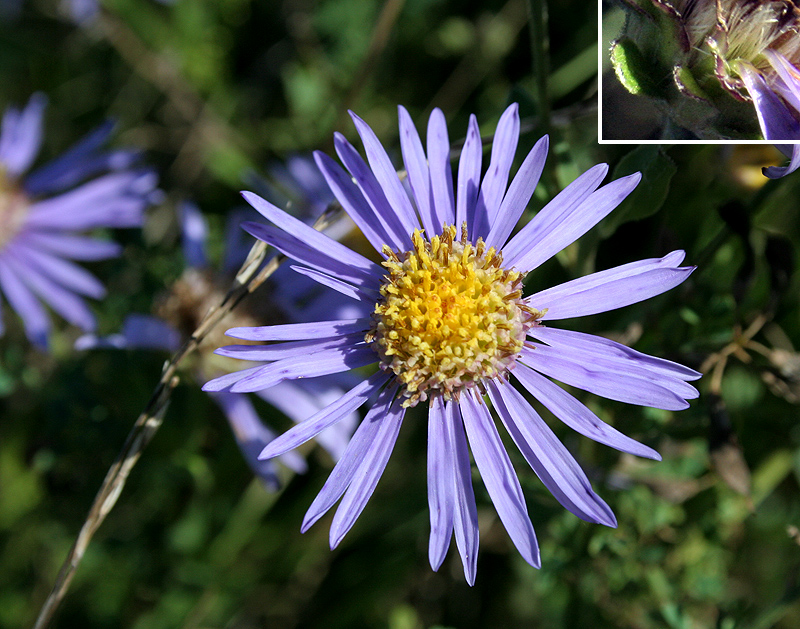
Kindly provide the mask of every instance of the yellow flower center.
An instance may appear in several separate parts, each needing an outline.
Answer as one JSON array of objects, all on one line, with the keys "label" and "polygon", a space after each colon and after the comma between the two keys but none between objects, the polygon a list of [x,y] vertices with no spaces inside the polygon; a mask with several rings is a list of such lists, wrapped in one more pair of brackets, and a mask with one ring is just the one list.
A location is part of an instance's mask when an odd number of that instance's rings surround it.
[{"label": "yellow flower center", "polygon": [[382,263],[388,270],[373,317],[373,327],[365,337],[380,356],[382,369],[393,371],[406,397],[404,406],[414,406],[436,392],[449,399],[463,388],[474,386],[483,379],[501,376],[513,366],[525,340],[526,332],[542,314],[525,306],[521,299],[522,278],[519,272],[502,269],[502,255],[479,240],[475,245],[468,241],[466,226],[462,227],[461,241],[455,240],[456,227],[444,226],[443,234],[426,241],[417,229],[412,236],[414,250],[398,254],[385,245],[383,252],[389,258]]},{"label": "yellow flower center", "polygon": [[2,165],[0,165],[0,251],[12,240],[21,229],[28,211],[28,201],[26,195],[8,178]]}]

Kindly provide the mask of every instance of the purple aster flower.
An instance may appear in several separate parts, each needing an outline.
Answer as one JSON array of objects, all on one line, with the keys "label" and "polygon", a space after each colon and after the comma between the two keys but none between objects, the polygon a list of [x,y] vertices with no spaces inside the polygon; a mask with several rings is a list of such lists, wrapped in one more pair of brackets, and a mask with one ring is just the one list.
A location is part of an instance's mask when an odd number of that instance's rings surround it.
[{"label": "purple aster flower", "polygon": [[[182,203],[180,215],[184,256],[188,265],[182,276],[159,302],[156,309],[158,316],[131,315],[126,318],[120,332],[105,337],[89,334],[78,339],[75,347],[82,350],[102,348],[163,350],[174,352],[195,330],[208,310],[221,302],[232,278],[231,272],[243,262],[250,247],[245,248],[238,237],[241,230],[229,230],[223,273],[214,272],[206,253],[208,224],[196,204]],[[369,313],[345,297],[310,280],[280,267],[273,277],[272,295],[281,295],[280,300],[269,298],[254,312],[248,309],[256,300],[245,302],[229,316],[228,323],[248,324],[267,317],[275,320],[304,321],[324,311],[341,316],[365,316]],[[273,491],[280,487],[280,475],[272,460],[259,460],[258,455],[277,435],[261,421],[249,396],[239,393],[219,392],[209,394],[226,417],[245,460],[256,475]],[[298,422],[323,409],[360,380],[344,373],[315,380],[289,381],[257,394],[291,419]],[[337,461],[344,452],[358,417],[353,412],[340,423],[318,434],[317,440]],[[227,360],[211,354],[210,349],[219,345],[223,335],[209,337],[200,347],[196,373],[199,382],[225,372]],[[305,460],[298,453],[288,452],[280,457],[281,462],[296,473],[304,473],[307,468]],[[241,216],[234,215],[230,222],[238,225]]]},{"label": "purple aster flower", "polygon": [[210,381],[204,388],[210,391],[257,391],[300,378],[313,378],[378,364],[374,373],[334,402],[274,440],[260,455],[266,459],[288,452],[378,395],[302,522],[304,532],[342,498],[329,531],[332,548],[338,545],[364,508],[387,464],[407,409],[428,402],[428,487],[431,524],[429,556],[432,567],[438,570],[454,535],[468,583],[474,584],[478,546],[477,514],[470,472],[470,451],[503,524],[526,562],[540,566],[539,549],[518,478],[500,438],[492,409],[541,481],[568,510],[588,521],[615,526],[615,515],[593,489],[579,465],[518,389],[528,392],[577,432],[622,451],[659,460],[659,454],[606,424],[550,378],[613,400],[673,410],[685,409],[698,392],[687,382],[701,375],[681,365],[643,354],[608,339],[549,326],[557,320],[608,311],[660,294],[685,281],[694,267],[680,267],[684,252],[626,264],[523,297],[522,278],[605,218],[641,180],[638,173],[599,187],[609,168],[598,164],[572,182],[512,237],[542,173],[548,145],[546,136],[535,145],[508,186],[509,174],[519,135],[518,106],[512,104],[499,120],[487,172],[481,180],[482,150],[477,120],[472,115],[453,184],[449,159],[450,145],[443,112],[434,109],[428,124],[427,155],[406,109],[399,107],[401,150],[412,194],[406,192],[384,148],[364,121],[352,115],[367,154],[367,163],[340,133],[335,135],[335,149],[349,173],[322,152],[314,157],[339,201],[384,260],[379,265],[319,233],[250,192],[243,197],[273,224],[244,223],[244,229],[295,259],[294,270],[371,307],[372,316],[366,317],[228,330],[228,336],[249,341],[271,341],[266,345],[233,345],[216,350],[224,356],[265,363]]},{"label": "purple aster flower", "polygon": [[141,226],[144,208],[158,199],[157,177],[151,169],[134,167],[140,154],[130,150],[100,150],[112,132],[113,123],[103,125],[58,158],[32,172],[28,172],[39,150],[42,137],[42,122],[46,101],[42,94],[35,94],[24,109],[9,108],[4,115],[0,135],[0,293],[21,318],[29,339],[43,349],[48,343],[51,322],[42,302],[69,322],[87,331],[95,330],[95,318],[82,297],[101,299],[105,294],[105,288],[96,278],[74,262],[100,260],[118,256],[121,248],[118,244],[85,236],[81,232],[98,228],[124,228]]}]

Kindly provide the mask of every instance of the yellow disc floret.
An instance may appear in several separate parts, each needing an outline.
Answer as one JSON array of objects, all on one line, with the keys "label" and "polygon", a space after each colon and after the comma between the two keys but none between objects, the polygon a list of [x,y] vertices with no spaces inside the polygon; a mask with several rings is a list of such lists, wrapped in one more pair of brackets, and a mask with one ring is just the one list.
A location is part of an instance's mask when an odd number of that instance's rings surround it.
[{"label": "yellow disc floret", "polygon": [[513,366],[525,340],[526,331],[542,314],[526,308],[521,299],[522,278],[519,272],[502,269],[502,256],[492,248],[486,249],[482,239],[472,245],[463,226],[461,241],[455,240],[456,227],[444,226],[442,235],[427,241],[417,229],[412,236],[413,251],[397,253],[385,246],[387,276],[380,289],[381,298],[375,308],[372,328],[366,337],[380,356],[382,369],[393,370],[406,398],[404,406],[412,406],[438,392],[448,399],[462,388],[473,386],[483,379],[501,376]]}]

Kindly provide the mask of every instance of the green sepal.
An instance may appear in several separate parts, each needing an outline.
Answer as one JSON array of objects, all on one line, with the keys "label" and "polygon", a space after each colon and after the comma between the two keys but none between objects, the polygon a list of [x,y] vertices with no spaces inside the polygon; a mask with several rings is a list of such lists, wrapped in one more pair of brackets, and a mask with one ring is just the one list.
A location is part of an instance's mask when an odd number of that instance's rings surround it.
[{"label": "green sepal", "polygon": [[612,44],[610,52],[611,61],[618,79],[631,94],[659,97],[658,91],[652,78],[655,72],[631,38],[623,37]]}]

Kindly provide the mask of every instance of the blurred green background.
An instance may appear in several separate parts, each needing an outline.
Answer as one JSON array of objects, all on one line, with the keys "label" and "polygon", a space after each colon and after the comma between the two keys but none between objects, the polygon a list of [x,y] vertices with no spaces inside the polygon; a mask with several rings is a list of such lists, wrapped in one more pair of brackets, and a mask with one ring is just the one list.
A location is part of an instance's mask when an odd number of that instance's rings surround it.
[{"label": "blurred green background", "polygon": [[[222,415],[186,372],[158,434],[143,455],[113,512],[99,531],[53,624],[58,627],[391,627],[481,627],[790,628],[800,626],[800,425],[800,310],[796,244],[800,239],[800,175],[767,183],[758,167],[782,159],[771,147],[597,145],[597,3],[566,0],[549,4],[549,53],[530,16],[542,10],[538,1],[178,0],[171,7],[145,0],[107,0],[99,17],[79,27],[67,19],[60,2],[29,0],[17,20],[0,22],[0,106],[23,103],[38,89],[50,97],[42,159],[55,156],[109,115],[119,120],[117,144],[140,146],[160,173],[166,202],[151,210],[145,230],[114,234],[125,246],[123,258],[91,266],[109,288],[109,298],[96,305],[101,334],[116,332],[128,312],[149,313],[154,301],[184,268],[174,207],[182,198],[194,199],[210,219],[212,256],[221,256],[225,215],[237,206],[244,179],[293,153],[330,148],[334,129],[356,139],[346,109],[353,108],[397,155],[396,104],[405,104],[422,130],[434,105],[445,110],[453,142],[462,138],[473,111],[488,137],[506,104],[519,101],[524,129],[517,164],[543,131],[551,132],[551,156],[531,209],[532,213],[590,165],[606,160],[615,176],[642,170],[643,184],[606,221],[529,277],[531,290],[588,272],[683,247],[698,269],[686,284],[658,298],[614,312],[568,323],[571,328],[608,335],[710,373],[699,384],[702,396],[680,414],[639,408],[578,394],[602,418],[661,451],[664,462],[639,461],[572,434],[551,417],[551,424],[580,462],[620,522],[616,530],[582,522],[559,506],[510,446],[542,548],[542,570],[531,569],[515,552],[476,474],[475,483],[482,537],[476,586],[467,587],[454,548],[437,574],[427,562],[426,433],[423,413],[409,414],[386,473],[358,523],[334,552],[328,549],[329,516],[301,536],[301,519],[333,464],[322,450],[309,451],[310,471],[271,495],[252,479]],[[29,347],[17,319],[6,310],[7,333],[0,341],[0,627],[30,627],[109,467],[157,381],[165,356],[145,352],[73,351],[77,332],[60,322],[50,356]],[[261,416],[279,430],[289,420],[260,402]],[[764,324],[749,339],[740,333],[759,317]]]}]

